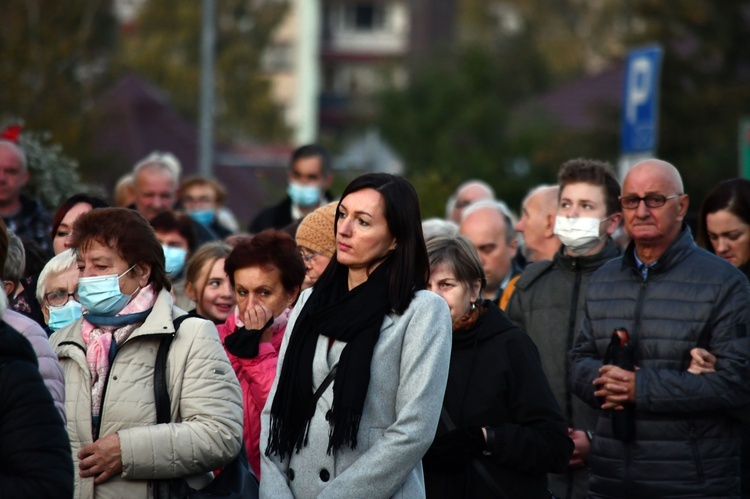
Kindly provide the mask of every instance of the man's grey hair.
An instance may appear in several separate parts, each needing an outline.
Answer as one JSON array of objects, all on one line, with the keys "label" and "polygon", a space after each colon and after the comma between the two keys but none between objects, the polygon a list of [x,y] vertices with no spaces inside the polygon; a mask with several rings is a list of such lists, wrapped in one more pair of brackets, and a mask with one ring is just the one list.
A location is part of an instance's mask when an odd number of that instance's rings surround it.
[{"label": "man's grey hair", "polygon": [[425,242],[438,237],[456,237],[459,232],[459,228],[457,224],[451,221],[438,218],[430,218],[422,221],[422,228]]},{"label": "man's grey hair", "polygon": [[25,250],[21,239],[11,230],[7,229],[8,239],[8,247],[7,256],[3,270],[3,280],[13,282],[14,287],[18,287],[19,282],[23,276],[25,268]]},{"label": "man's grey hair", "polygon": [[40,304],[45,307],[44,296],[49,291],[49,283],[53,278],[58,276],[68,270],[75,268],[77,259],[75,252],[71,247],[54,256],[44,267],[39,276],[36,293],[36,297]]},{"label": "man's grey hair", "polygon": [[133,168],[133,177],[135,178],[142,170],[159,171],[169,173],[173,180],[175,186],[178,184],[182,170],[179,160],[172,154],[168,152],[163,152],[155,151],[137,163]]},{"label": "man's grey hair", "polygon": [[463,211],[461,219],[463,220],[473,213],[483,209],[492,209],[496,211],[502,216],[505,223],[505,236],[506,244],[511,244],[512,241],[516,239],[515,224],[515,217],[510,210],[505,202],[498,200],[481,200],[467,206]]},{"label": "man's grey hair", "polygon": [[27,167],[27,158],[22,148],[15,143],[11,141],[4,139],[0,139],[0,147],[4,147],[9,150],[16,154],[20,161],[21,165],[22,171],[26,171]]}]

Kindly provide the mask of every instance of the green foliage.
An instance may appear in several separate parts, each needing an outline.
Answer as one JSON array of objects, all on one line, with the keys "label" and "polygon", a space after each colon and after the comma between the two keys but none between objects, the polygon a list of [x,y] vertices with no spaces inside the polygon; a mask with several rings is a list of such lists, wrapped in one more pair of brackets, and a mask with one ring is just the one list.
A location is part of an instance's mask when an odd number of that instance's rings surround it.
[{"label": "green foliage", "polygon": [[640,0],[633,3],[633,9],[645,22],[644,32],[630,40],[633,45],[649,42],[659,42],[665,50],[661,84],[659,155],[679,168],[693,201],[692,208],[697,210],[700,201],[708,191],[721,180],[738,174],[737,130],[740,117],[750,114],[750,13],[750,2],[735,0],[719,2],[704,2],[696,0],[664,1],[657,2]]},{"label": "green foliage", "polygon": [[379,125],[384,137],[405,161],[408,176],[421,195],[424,216],[443,216],[445,199],[461,181],[474,177],[481,178],[493,185],[499,197],[511,203],[519,202],[527,188],[526,183],[517,181],[518,175],[513,156],[522,148],[511,144],[512,135],[509,129],[509,114],[516,102],[546,87],[546,72],[527,35],[508,39],[492,49],[477,45],[470,45],[460,49],[453,55],[442,54],[440,59],[431,61],[415,72],[408,87],[404,89],[389,89],[381,95]]},{"label": "green foliage", "polygon": [[49,133],[33,131],[25,131],[20,135],[19,144],[25,152],[30,177],[24,191],[29,196],[39,199],[46,208],[53,211],[65,200],[73,194],[84,192],[94,195],[103,196],[102,192],[98,189],[81,182],[77,162],[64,154],[61,145],[52,142]]},{"label": "green foliage", "polygon": [[[248,139],[285,140],[288,134],[280,111],[271,99],[269,82],[261,72],[261,54],[286,11],[286,3],[255,0],[223,0],[215,3],[217,20],[215,66],[215,121],[217,135],[227,139]],[[139,72],[166,91],[178,112],[188,120],[197,123],[199,114],[201,21],[201,1],[149,0],[138,18],[136,32],[124,38],[119,57],[120,69]]]},{"label": "green foliage", "polygon": [[76,146],[80,152],[86,134],[86,108],[100,89],[107,84],[107,60],[114,46],[116,30],[109,1],[95,0],[73,0],[61,2],[43,2],[39,0],[4,0],[2,7],[2,28],[0,32],[0,121],[21,120],[34,129],[54,130],[56,138],[68,147]]}]

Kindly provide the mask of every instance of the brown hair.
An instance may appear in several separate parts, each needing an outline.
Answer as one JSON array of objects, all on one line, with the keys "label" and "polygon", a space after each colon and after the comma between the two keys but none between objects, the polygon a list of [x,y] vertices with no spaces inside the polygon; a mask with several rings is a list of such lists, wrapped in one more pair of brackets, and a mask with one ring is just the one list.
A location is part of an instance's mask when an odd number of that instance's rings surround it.
[{"label": "brown hair", "polygon": [[235,285],[234,274],[237,270],[253,266],[268,267],[274,267],[278,269],[283,287],[288,293],[299,289],[304,281],[305,271],[305,266],[294,239],[286,232],[274,229],[267,229],[257,234],[252,239],[239,241],[225,261],[225,270],[233,287]]},{"label": "brown hair", "polygon": [[100,208],[81,215],[76,221],[74,225],[71,247],[79,253],[87,250],[92,242],[96,242],[114,250],[130,265],[145,263],[151,266],[149,281],[157,292],[163,289],[171,290],[171,285],[165,270],[164,252],[152,228],[145,218],[136,211],[124,208]]},{"label": "brown hair", "polygon": [[202,186],[206,185],[211,187],[215,191],[216,203],[217,206],[222,206],[225,204],[227,195],[225,187],[215,179],[201,176],[191,176],[182,181],[179,187],[179,200],[184,203],[184,197],[187,190],[195,186]]},{"label": "brown hair", "polygon": [[558,181],[560,188],[559,194],[561,197],[563,188],[568,184],[581,183],[586,183],[602,187],[608,216],[621,211],[619,201],[619,197],[621,190],[620,185],[616,177],[610,164],[606,162],[590,159],[578,158],[567,161],[563,164],[558,175]]},{"label": "brown hair", "polygon": [[204,268],[210,270],[216,262],[221,259],[226,259],[232,251],[232,247],[227,243],[220,241],[214,241],[202,245],[193,255],[187,263],[185,275],[186,283],[191,283],[195,289],[198,297],[196,305],[200,303],[203,297],[204,292],[207,279],[204,279],[202,283],[198,282]]}]

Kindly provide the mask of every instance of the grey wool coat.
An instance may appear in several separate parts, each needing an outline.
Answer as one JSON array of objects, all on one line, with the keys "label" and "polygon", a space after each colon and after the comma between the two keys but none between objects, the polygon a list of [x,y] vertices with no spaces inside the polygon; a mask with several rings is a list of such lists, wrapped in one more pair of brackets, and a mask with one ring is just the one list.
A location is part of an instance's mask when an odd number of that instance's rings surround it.
[{"label": "grey wool coat", "polygon": [[[329,424],[325,417],[333,403],[333,383],[321,396],[310,424],[308,445],[280,462],[277,455],[266,456],[271,406],[276,392],[280,367],[262,414],[261,449],[261,498],[350,498],[354,497],[381,498],[417,498],[425,496],[424,481],[421,460],[434,438],[446,385],[451,349],[452,324],[446,301],[429,291],[418,291],[403,315],[389,314],[385,316],[371,362],[371,376],[359,429],[357,447],[353,450],[347,446],[331,455],[327,454]],[[335,341],[329,350],[327,337],[320,336],[313,361],[313,390],[322,382],[333,366],[337,364],[345,343]],[[310,294],[309,290],[302,294],[290,318],[279,356],[279,366],[282,366],[290,335],[301,310]]]}]

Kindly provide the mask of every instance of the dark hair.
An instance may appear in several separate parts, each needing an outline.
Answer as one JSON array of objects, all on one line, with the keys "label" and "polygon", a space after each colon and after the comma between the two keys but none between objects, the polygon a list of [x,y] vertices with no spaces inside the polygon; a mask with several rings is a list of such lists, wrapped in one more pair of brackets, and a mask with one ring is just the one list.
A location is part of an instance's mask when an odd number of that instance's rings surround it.
[{"label": "dark hair", "polygon": [[[349,194],[368,188],[377,191],[383,198],[385,216],[389,231],[396,241],[396,246],[391,255],[393,266],[390,271],[389,282],[389,304],[396,313],[401,314],[407,309],[416,291],[424,289],[429,278],[429,263],[421,226],[421,217],[417,193],[411,183],[403,177],[382,173],[369,173],[356,178],[346,188],[341,197],[343,201]],[[338,261],[334,256],[316,285],[326,286],[333,277]],[[337,207],[334,231],[337,232],[341,200]]]},{"label": "dark hair", "polygon": [[157,232],[177,232],[187,241],[188,247],[188,252],[192,254],[197,247],[197,238],[192,219],[186,214],[170,211],[165,211],[155,216],[150,222],[151,227]]},{"label": "dark hair", "polygon": [[558,181],[560,188],[559,194],[561,197],[563,188],[569,184],[578,183],[586,183],[603,187],[606,208],[606,213],[608,216],[621,211],[619,199],[621,188],[619,183],[610,164],[606,162],[590,159],[578,158],[567,161],[563,164],[558,174]]},{"label": "dark hair", "polygon": [[431,270],[442,263],[450,268],[457,280],[471,289],[473,284],[477,280],[481,280],[480,295],[486,284],[485,274],[481,260],[474,245],[465,236],[455,236],[451,237],[439,237],[431,239],[426,245]]},{"label": "dark hair", "polygon": [[62,203],[60,205],[53,216],[51,236],[54,240],[58,229],[67,213],[77,204],[84,203],[91,205],[93,209],[109,207],[107,202],[99,198],[83,193],[78,193],[70,197]]},{"label": "dark hair", "polygon": [[322,167],[322,173],[326,175],[331,173],[330,157],[326,149],[319,145],[315,144],[307,144],[309,145],[304,145],[298,148],[293,152],[290,162],[290,170],[295,162],[300,159],[315,157],[320,159]]},{"label": "dark hair", "polygon": [[738,217],[746,224],[750,225],[750,180],[739,178],[734,178],[722,182],[718,185],[705,197],[701,206],[698,223],[697,243],[709,251],[715,253],[715,251],[710,243],[706,222],[707,215],[720,211],[726,210]]},{"label": "dark hair", "polygon": [[278,269],[283,287],[288,293],[299,289],[304,281],[305,273],[305,266],[294,240],[289,234],[283,231],[274,229],[266,229],[250,239],[239,241],[225,260],[224,269],[233,287],[235,286],[234,273],[240,269],[257,266],[266,268],[273,267]]},{"label": "dark hair", "polygon": [[151,226],[144,217],[134,210],[123,208],[100,208],[81,215],[74,224],[71,246],[78,253],[86,251],[92,242],[96,242],[114,250],[130,265],[145,263],[151,266],[149,281],[157,292],[163,289],[171,290],[171,285],[165,270],[164,252]]},{"label": "dark hair", "polygon": [[184,203],[185,191],[196,186],[210,186],[214,191],[216,199],[216,206],[222,206],[225,204],[227,195],[226,190],[222,184],[215,179],[196,175],[186,178],[181,182],[178,190],[179,192],[179,200]]}]

